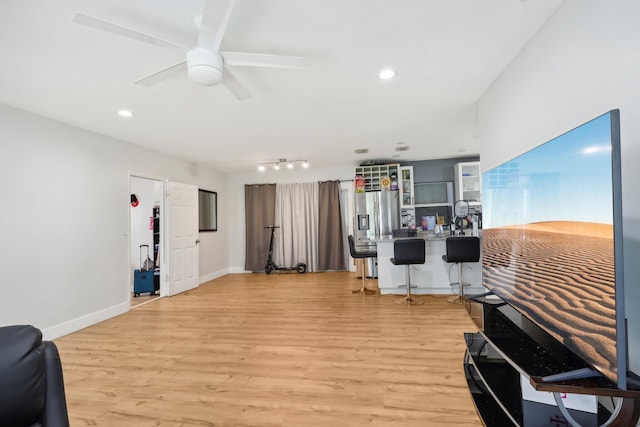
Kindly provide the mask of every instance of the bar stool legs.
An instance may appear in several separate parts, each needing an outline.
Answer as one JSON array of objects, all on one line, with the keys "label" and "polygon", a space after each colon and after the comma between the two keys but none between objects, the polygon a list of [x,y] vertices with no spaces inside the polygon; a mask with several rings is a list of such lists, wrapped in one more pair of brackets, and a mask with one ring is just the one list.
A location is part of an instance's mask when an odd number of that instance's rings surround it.
[{"label": "bar stool legs", "polygon": [[420,305],[424,304],[424,301],[418,300],[414,298],[411,293],[410,272],[411,265],[406,265],[406,279],[407,293],[405,297],[394,301],[396,304],[403,305]]},{"label": "bar stool legs", "polygon": [[365,258],[358,258],[359,262],[361,263],[362,277],[362,287],[358,290],[353,290],[352,292],[353,294],[370,295],[376,294],[378,293],[374,290],[373,290],[366,288],[365,283],[366,278],[365,267]]},{"label": "bar stool legs", "polygon": [[[462,273],[463,267],[463,263],[457,263],[458,267],[458,277],[459,283],[458,281],[459,288],[458,295],[451,297],[447,298],[448,302],[456,304],[465,304],[468,300],[467,296],[464,293],[464,285]],[[452,285],[456,283],[454,282]]]}]

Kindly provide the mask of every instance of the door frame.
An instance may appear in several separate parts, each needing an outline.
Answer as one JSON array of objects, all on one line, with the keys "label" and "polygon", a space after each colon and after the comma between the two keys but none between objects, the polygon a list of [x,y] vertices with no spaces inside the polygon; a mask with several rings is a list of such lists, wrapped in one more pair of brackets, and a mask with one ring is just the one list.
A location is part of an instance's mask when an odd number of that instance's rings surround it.
[{"label": "door frame", "polygon": [[[133,177],[138,178],[147,179],[161,183],[162,187],[160,201],[160,241],[159,245],[160,281],[160,297],[165,297],[168,293],[166,278],[166,272],[169,259],[165,249],[167,244],[165,244],[168,228],[166,210],[166,198],[168,183],[167,178],[134,171],[128,171],[127,184],[128,193],[126,199],[128,200],[131,193],[131,181]],[[128,239],[128,248],[127,269],[130,270],[130,261],[132,256],[131,249],[131,213],[130,204],[128,204],[128,228],[127,233]],[[127,277],[129,277],[127,284],[127,289],[128,301],[131,301],[131,289],[133,289],[133,276],[130,271],[127,271]]]}]

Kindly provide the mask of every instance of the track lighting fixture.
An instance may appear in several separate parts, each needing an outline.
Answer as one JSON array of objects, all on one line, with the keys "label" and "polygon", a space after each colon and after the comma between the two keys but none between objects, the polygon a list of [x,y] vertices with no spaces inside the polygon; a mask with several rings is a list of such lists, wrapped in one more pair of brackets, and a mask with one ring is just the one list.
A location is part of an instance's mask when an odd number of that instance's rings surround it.
[{"label": "track lighting fixture", "polygon": [[307,160],[288,160],[284,158],[281,158],[276,161],[261,162],[258,166],[258,171],[263,172],[267,170],[267,166],[271,166],[275,170],[280,170],[282,165],[286,165],[286,169],[294,169],[297,163],[303,168],[308,168],[309,164]]}]

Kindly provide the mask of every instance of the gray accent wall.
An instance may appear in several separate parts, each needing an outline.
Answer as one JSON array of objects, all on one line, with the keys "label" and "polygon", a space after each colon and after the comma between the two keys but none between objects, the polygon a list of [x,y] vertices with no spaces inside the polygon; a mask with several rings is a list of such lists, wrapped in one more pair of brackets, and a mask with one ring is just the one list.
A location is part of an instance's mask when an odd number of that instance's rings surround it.
[{"label": "gray accent wall", "polygon": [[414,183],[449,181],[454,181],[454,164],[461,162],[467,162],[478,161],[479,157],[467,157],[443,159],[418,161],[414,162],[401,162],[401,166],[413,166],[414,170]]}]

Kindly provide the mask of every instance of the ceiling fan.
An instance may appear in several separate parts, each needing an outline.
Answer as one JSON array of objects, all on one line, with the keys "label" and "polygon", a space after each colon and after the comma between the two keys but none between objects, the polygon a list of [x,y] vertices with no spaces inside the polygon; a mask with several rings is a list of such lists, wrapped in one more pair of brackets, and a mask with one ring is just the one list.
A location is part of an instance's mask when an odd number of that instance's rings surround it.
[{"label": "ceiling fan", "polygon": [[248,90],[235,78],[225,65],[284,68],[306,68],[305,59],[301,57],[235,52],[220,52],[219,48],[231,14],[235,0],[206,0],[203,13],[194,17],[194,23],[199,32],[196,47],[190,48],[167,41],[96,18],[77,12],[73,22],[161,47],[186,53],[186,60],[139,80],[135,84],[148,87],[160,82],[174,75],[187,71],[189,80],[201,85],[210,86],[221,83],[240,100],[246,99],[252,96]]}]

